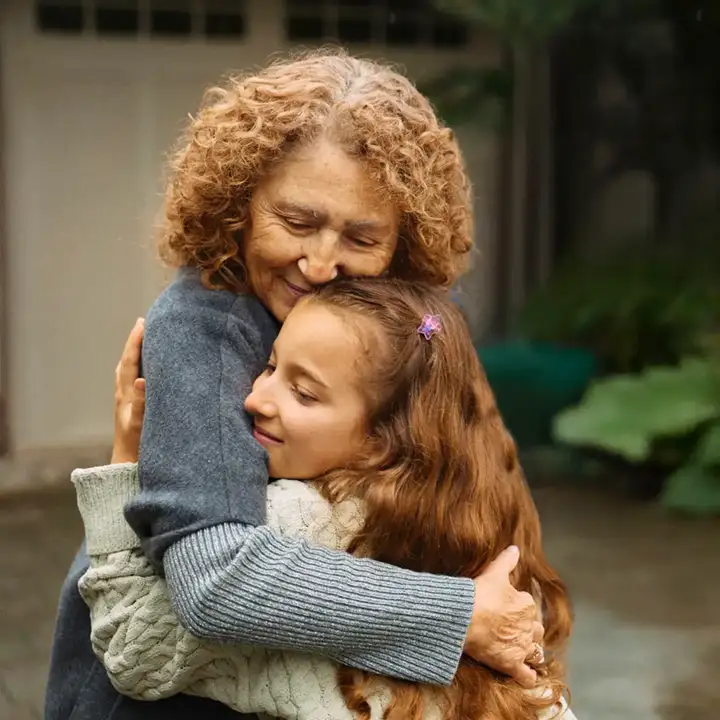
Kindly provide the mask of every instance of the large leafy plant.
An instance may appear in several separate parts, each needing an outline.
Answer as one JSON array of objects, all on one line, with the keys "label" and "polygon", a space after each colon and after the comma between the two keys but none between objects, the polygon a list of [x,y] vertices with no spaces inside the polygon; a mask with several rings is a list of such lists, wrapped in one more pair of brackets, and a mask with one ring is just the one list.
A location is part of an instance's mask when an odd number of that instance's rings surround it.
[{"label": "large leafy plant", "polygon": [[720,359],[714,352],[704,356],[687,357],[675,367],[651,367],[638,374],[617,375],[597,380],[590,388],[580,404],[561,412],[554,420],[555,439],[567,444],[598,449],[619,457],[633,465],[652,464],[667,472],[667,479],[660,499],[665,506],[698,514],[720,513]]},{"label": "large leafy plant", "polygon": [[720,258],[714,242],[676,243],[671,247],[637,246],[635,250],[625,250],[599,260],[570,262],[555,272],[548,283],[531,296],[520,314],[518,323],[520,333],[528,339],[582,347],[595,352],[604,373],[637,372],[648,366],[677,363],[682,357],[699,352],[701,339],[715,328],[720,318]]}]

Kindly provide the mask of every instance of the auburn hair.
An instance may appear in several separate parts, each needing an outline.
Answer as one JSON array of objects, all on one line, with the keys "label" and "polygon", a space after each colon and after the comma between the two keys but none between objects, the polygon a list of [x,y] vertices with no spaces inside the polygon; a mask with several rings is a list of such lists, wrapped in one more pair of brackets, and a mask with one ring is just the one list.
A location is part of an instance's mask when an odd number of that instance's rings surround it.
[{"label": "auburn hair", "polygon": [[371,179],[392,199],[402,217],[399,244],[389,272],[394,276],[449,286],[465,270],[472,244],[473,224],[470,188],[459,147],[451,130],[440,123],[430,103],[408,79],[386,64],[350,56],[340,49],[320,49],[279,59],[262,70],[227,77],[220,85],[208,89],[198,112],[191,120],[170,161],[159,247],[160,257],[170,265],[199,267],[205,285],[240,292],[248,291],[242,252],[243,231],[248,227],[250,202],[257,184],[298,147],[326,135],[363,164]]},{"label": "auburn hair", "polygon": [[[350,495],[363,501],[366,512],[363,528],[353,540],[348,551],[412,570],[474,578],[503,550],[514,543],[520,550],[520,560],[511,580],[516,587],[542,599],[546,660],[539,672],[537,692],[529,692],[514,681],[464,656],[451,687],[438,688],[383,678],[394,696],[384,716],[388,720],[421,720],[428,697],[440,705],[446,720],[537,720],[539,710],[556,705],[565,690],[563,655],[571,629],[571,612],[566,587],[548,563],[543,552],[539,517],[519,463],[516,445],[504,425],[461,313],[445,292],[418,283],[380,278],[336,281],[319,289],[304,302],[319,303],[347,320],[357,332],[363,349],[360,359],[361,382],[370,410],[370,437],[366,455],[347,468],[330,473],[319,481],[320,490],[332,503]],[[370,719],[369,694],[373,679],[372,675],[341,667],[338,678],[348,706],[359,718]],[[417,331],[425,314],[439,315],[443,329],[428,340]]]}]

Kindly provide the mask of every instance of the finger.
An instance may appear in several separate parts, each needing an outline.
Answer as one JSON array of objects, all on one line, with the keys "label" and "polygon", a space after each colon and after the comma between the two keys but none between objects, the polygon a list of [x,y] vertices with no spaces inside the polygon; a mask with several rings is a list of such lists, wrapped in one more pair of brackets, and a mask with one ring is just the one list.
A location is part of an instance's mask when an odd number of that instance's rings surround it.
[{"label": "finger", "polygon": [[497,573],[509,576],[511,572],[515,569],[519,560],[519,549],[515,546],[510,546],[500,553],[497,558],[490,563],[483,574],[493,573]]},{"label": "finger", "polygon": [[533,689],[537,682],[537,674],[535,670],[524,663],[523,663],[515,667],[510,674],[522,687],[529,689]]},{"label": "finger", "polygon": [[532,639],[534,643],[542,644],[542,642],[544,635],[544,628],[542,624],[538,622],[533,623]]},{"label": "finger", "polygon": [[138,377],[139,373],[144,323],[144,319],[138,319],[132,329],[127,339],[117,370],[117,381],[122,389],[129,389]]},{"label": "finger", "polygon": [[144,414],[146,395],[146,384],[144,379],[140,378],[134,381],[133,390],[134,393],[132,402],[133,414],[141,419]]}]

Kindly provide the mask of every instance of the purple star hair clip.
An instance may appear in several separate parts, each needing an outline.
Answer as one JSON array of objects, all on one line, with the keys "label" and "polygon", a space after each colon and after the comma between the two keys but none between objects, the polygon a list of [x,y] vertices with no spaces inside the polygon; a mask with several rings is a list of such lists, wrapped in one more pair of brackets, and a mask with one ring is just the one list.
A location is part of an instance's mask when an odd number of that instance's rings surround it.
[{"label": "purple star hair clip", "polygon": [[429,341],[433,335],[441,333],[443,329],[442,323],[440,315],[424,314],[421,325],[418,327],[417,332],[422,335],[425,339]]}]

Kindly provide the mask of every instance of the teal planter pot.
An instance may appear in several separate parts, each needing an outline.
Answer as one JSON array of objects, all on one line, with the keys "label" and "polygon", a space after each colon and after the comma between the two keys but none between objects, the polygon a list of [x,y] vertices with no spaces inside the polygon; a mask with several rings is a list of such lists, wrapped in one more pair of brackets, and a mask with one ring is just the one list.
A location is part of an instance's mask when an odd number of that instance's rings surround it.
[{"label": "teal planter pot", "polygon": [[551,429],[553,417],[561,410],[580,401],[589,384],[598,372],[598,363],[593,354],[583,349],[561,347],[550,344],[515,341],[478,347],[477,352],[497,401],[499,409],[507,426],[521,449],[545,446],[552,442]]}]

